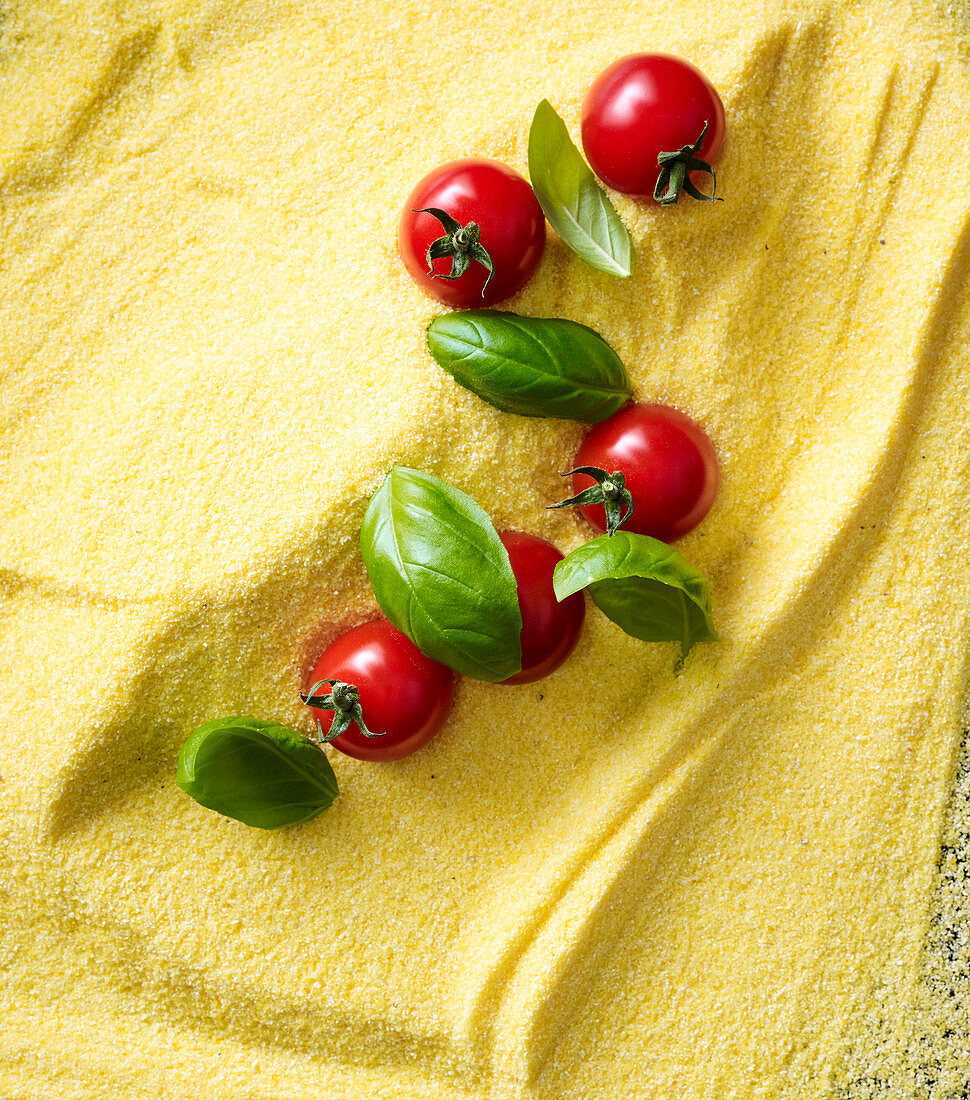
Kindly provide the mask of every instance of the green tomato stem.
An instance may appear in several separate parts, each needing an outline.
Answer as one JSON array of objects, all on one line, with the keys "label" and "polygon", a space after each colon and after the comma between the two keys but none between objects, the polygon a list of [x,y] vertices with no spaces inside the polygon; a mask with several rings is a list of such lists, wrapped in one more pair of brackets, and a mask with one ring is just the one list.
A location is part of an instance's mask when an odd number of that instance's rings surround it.
[{"label": "green tomato stem", "polygon": [[597,481],[595,485],[564,501],[548,506],[553,509],[579,505],[603,504],[606,518],[606,534],[611,537],[633,514],[635,506],[631,493],[625,487],[625,476],[620,470],[609,473],[599,468],[584,466],[566,472],[562,476],[567,477],[577,473],[585,474]]},{"label": "green tomato stem", "polygon": [[[715,197],[716,187],[716,176],[712,166],[697,156],[705,138],[709,123],[706,120],[697,140],[691,145],[686,145],[675,151],[661,153],[658,157],[658,165],[660,169],[653,197],[661,205],[669,205],[676,204],[682,192],[697,200],[710,202],[723,201]],[[689,171],[704,171],[712,177],[712,192],[709,196],[701,193],[692,183],[689,176]]]},{"label": "green tomato stem", "polygon": [[[321,679],[312,685],[308,693],[301,693],[300,698],[306,705],[318,709],[335,712],[330,729],[327,734],[322,736],[322,723],[317,718],[317,734],[316,739],[319,744],[330,743],[346,731],[351,723],[356,723],[362,734],[368,738],[381,737],[385,734],[370,731],[365,723],[359,699],[359,692],[356,686],[336,679]],[[331,691],[325,694],[317,694],[324,683],[331,686]]]},{"label": "green tomato stem", "polygon": [[[482,290],[482,298],[494,274],[494,264],[489,254],[480,241],[480,227],[476,222],[470,222],[463,226],[446,211],[436,208],[414,209],[415,213],[425,212],[430,214],[440,221],[446,234],[432,242],[427,251],[428,274],[433,278],[440,278],[451,281],[461,277],[468,269],[472,260],[482,264],[489,273]],[[451,273],[434,273],[433,264],[435,259],[452,258]]]}]

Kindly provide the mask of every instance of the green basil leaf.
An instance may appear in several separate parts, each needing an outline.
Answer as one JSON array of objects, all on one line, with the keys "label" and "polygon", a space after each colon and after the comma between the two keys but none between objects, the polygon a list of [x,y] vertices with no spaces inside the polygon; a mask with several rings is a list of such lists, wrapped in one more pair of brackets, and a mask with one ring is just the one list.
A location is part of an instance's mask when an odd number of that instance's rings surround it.
[{"label": "green basil leaf", "polygon": [[631,386],[626,370],[614,350],[595,330],[571,320],[534,318],[496,310],[483,309],[448,313],[437,317],[428,325],[428,345],[434,360],[464,386],[495,407],[524,416],[565,418],[594,425],[619,410],[631,398]]},{"label": "green basil leaf", "polygon": [[717,640],[718,636],[712,621],[708,585],[703,575],[667,544],[646,536],[621,530],[610,536],[600,536],[574,550],[557,565],[554,574],[554,591],[559,600],[587,587],[595,604],[627,633],[647,641],[676,641],[681,643],[681,663],[696,642]]},{"label": "green basil leaf", "polygon": [[538,104],[530,129],[528,155],[530,182],[545,216],[559,237],[584,260],[601,271],[623,277],[629,276],[633,268],[634,253],[630,236],[609,198],[601,188],[570,137],[563,121],[546,99]]},{"label": "green basil leaf", "polygon": [[395,465],[369,503],[361,533],[362,554],[376,599],[387,618],[428,656],[465,675],[496,683],[521,670],[520,636],[522,625],[516,583],[507,553],[486,513],[468,496],[434,475]]},{"label": "green basil leaf", "polygon": [[322,750],[302,734],[273,722],[243,717],[228,717],[207,722],[195,729],[181,749],[178,760],[176,783],[200,804],[221,814],[255,827],[272,829],[308,821],[330,806],[339,791],[331,765]]}]

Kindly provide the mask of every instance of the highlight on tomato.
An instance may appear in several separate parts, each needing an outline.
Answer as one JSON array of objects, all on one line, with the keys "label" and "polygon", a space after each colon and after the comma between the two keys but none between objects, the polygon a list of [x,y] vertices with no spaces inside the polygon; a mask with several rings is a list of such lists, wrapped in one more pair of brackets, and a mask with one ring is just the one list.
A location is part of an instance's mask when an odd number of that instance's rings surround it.
[{"label": "highlight on tomato", "polygon": [[462,158],[435,168],[416,185],[403,208],[399,228],[399,252],[410,275],[425,293],[459,309],[490,305],[508,298],[523,287],[537,267],[545,246],[545,219],[530,185],[521,175],[499,161],[482,158]]},{"label": "highlight on tomato", "polygon": [[318,658],[309,677],[310,690],[300,698],[315,712],[321,740],[327,740],[336,722],[343,729],[330,743],[338,750],[357,759],[372,761],[395,761],[417,751],[439,732],[452,709],[454,672],[426,656],[387,620],[379,619],[356,626],[337,637]]},{"label": "highlight on tomato", "polygon": [[564,556],[553,544],[535,535],[517,531],[502,531],[499,536],[508,553],[516,582],[523,625],[521,633],[522,665],[521,671],[501,682],[510,685],[529,683],[545,677],[562,665],[575,648],[585,619],[585,600],[581,593],[573,594],[561,602],[557,600],[553,587],[553,571]]},{"label": "highlight on tomato", "polygon": [[713,504],[719,484],[719,466],[713,444],[704,430],[684,412],[659,404],[631,404],[595,426],[585,436],[578,451],[572,476],[575,496],[555,507],[577,504],[582,514],[597,529],[611,534],[623,523],[624,529],[668,542],[686,535],[704,519]]},{"label": "highlight on tomato", "polygon": [[597,176],[615,190],[643,199],[652,198],[663,205],[676,203],[682,191],[696,199],[714,201],[714,193],[704,194],[698,188],[716,180],[712,166],[721,150],[725,134],[725,107],[713,85],[701,71],[682,58],[665,54],[644,53],[625,56],[612,63],[594,81],[584,99],[581,115],[581,134],[585,155]]}]

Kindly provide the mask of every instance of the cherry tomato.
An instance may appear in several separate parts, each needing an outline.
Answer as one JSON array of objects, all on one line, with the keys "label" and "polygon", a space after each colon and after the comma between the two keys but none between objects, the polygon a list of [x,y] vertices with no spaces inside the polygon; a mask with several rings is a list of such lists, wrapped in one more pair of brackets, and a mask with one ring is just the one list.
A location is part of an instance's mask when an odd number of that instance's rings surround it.
[{"label": "cherry tomato", "polygon": [[503,681],[507,684],[522,684],[537,680],[551,673],[563,663],[576,645],[585,617],[585,599],[579,592],[559,603],[553,591],[553,571],[563,555],[556,547],[544,539],[522,532],[504,531],[499,536],[508,552],[517,584],[519,603],[523,621],[521,636],[522,656],[522,671]]},{"label": "cherry tomato", "polygon": [[[659,173],[658,155],[696,143],[706,122],[708,128],[697,156],[711,165],[721,150],[725,132],[724,106],[714,87],[698,69],[680,58],[662,54],[633,54],[615,61],[594,80],[584,100],[581,117],[581,130],[584,152],[595,173],[613,189],[641,198],[652,198]],[[701,191],[709,192],[710,177],[705,173],[691,172],[690,179]]]},{"label": "cherry tomato", "polygon": [[[424,745],[439,731],[449,714],[452,706],[454,675],[451,670],[427,657],[402,633],[386,620],[375,620],[355,627],[336,638],[321,654],[310,676],[310,686],[323,679],[336,679],[357,686],[364,723],[371,731],[385,736],[366,738],[354,722],[332,742],[333,747],[350,756],[368,761],[393,761],[408,755]],[[313,715],[319,718],[324,735],[330,730],[334,713],[313,707]]]},{"label": "cherry tomato", "polygon": [[[669,542],[689,532],[704,518],[713,503],[719,483],[719,468],[713,445],[703,429],[684,413],[660,404],[631,404],[593,427],[584,438],[574,464],[597,467],[609,473],[622,472],[636,509],[623,528]],[[606,524],[603,505],[584,505],[579,509],[593,526],[605,532]],[[573,474],[573,486],[576,494],[594,484],[593,479],[586,474]]]},{"label": "cherry tomato", "polygon": [[[517,292],[529,280],[541,257],[545,242],[545,220],[529,183],[515,171],[498,161],[467,157],[447,163],[428,174],[415,187],[404,206],[399,229],[399,248],[404,264],[419,287],[429,295],[457,308],[483,307],[502,300]],[[439,218],[425,211],[431,207],[443,211],[463,227],[474,222],[480,229],[480,242],[495,268],[490,280],[488,269],[473,258],[464,274],[453,280],[430,275],[426,256],[432,243],[449,235]],[[449,275],[454,260],[445,255],[432,262],[436,276]]]}]

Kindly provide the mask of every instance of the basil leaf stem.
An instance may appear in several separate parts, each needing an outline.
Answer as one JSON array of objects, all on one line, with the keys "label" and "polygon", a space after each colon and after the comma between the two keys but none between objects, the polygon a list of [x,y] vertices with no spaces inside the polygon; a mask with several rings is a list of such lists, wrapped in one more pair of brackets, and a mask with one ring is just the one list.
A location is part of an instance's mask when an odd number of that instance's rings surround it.
[{"label": "basil leaf stem", "polygon": [[631,398],[631,386],[625,367],[611,346],[594,330],[571,320],[534,318],[503,311],[482,309],[449,313],[436,317],[429,326],[427,336],[429,349],[436,362],[466,388],[500,410],[526,416],[564,418],[594,425],[619,410]]},{"label": "basil leaf stem", "polygon": [[621,530],[610,536],[599,536],[568,554],[556,567],[554,574],[554,591],[559,601],[586,587],[595,604],[627,633],[646,641],[678,641],[681,645],[680,667],[695,642],[717,640],[718,636],[712,621],[708,584],[703,575],[667,544],[647,536]]},{"label": "basil leaf stem", "polygon": [[361,531],[361,551],[376,599],[386,617],[428,656],[467,676],[497,683],[521,670],[521,619],[516,583],[507,552],[486,513],[475,501],[450,484],[430,474],[395,465],[369,503]]},{"label": "basil leaf stem", "polygon": [[630,236],[612,203],[600,186],[570,137],[564,122],[547,100],[543,99],[538,105],[530,128],[528,158],[531,183],[544,215],[559,237],[584,260],[599,270],[621,277],[629,276],[633,268],[634,253]]},{"label": "basil leaf stem", "polygon": [[339,792],[331,764],[320,747],[302,734],[271,721],[242,717],[228,717],[207,722],[193,731],[179,753],[176,783],[201,805],[253,827],[272,829],[308,821],[330,806]]}]

